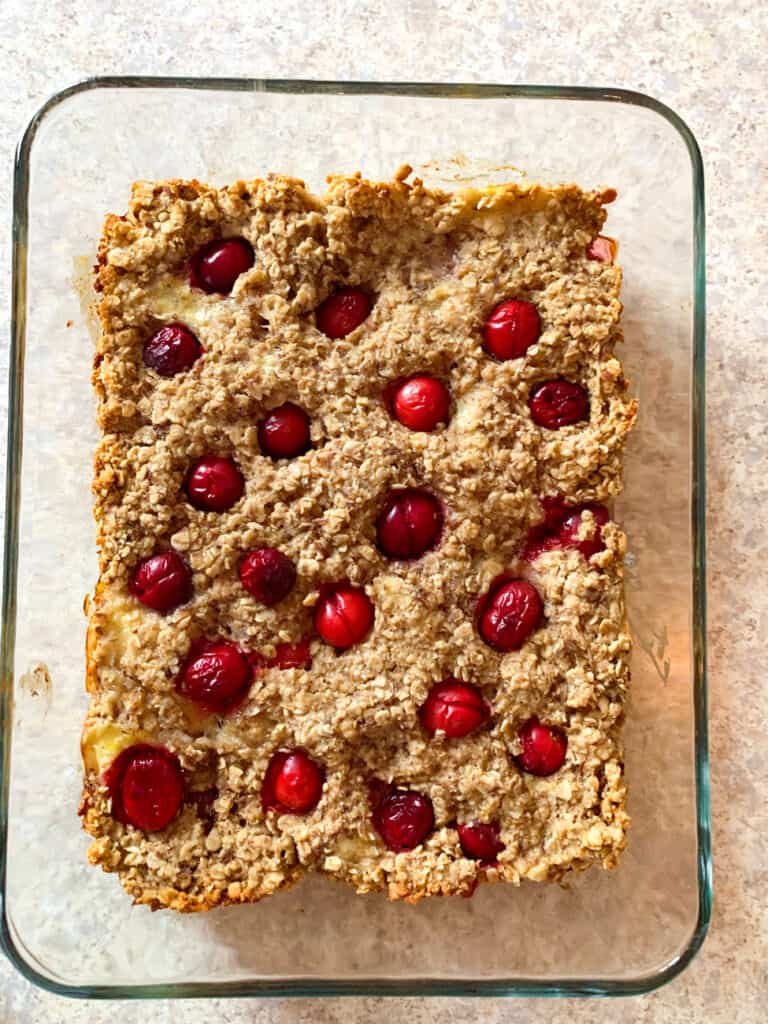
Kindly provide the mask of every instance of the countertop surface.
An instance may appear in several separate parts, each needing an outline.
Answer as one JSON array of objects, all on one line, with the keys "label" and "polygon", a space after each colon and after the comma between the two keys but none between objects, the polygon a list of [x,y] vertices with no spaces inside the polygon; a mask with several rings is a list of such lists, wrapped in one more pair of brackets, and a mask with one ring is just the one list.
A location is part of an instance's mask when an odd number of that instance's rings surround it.
[{"label": "countertop surface", "polygon": [[[768,7],[753,2],[624,0],[453,3],[449,0],[394,0],[386,4],[297,0],[258,4],[235,0],[224,4],[134,1],[3,0],[0,6],[0,154],[6,172],[0,178],[0,236],[6,240],[0,265],[0,370],[7,372],[10,270],[11,166],[14,147],[31,115],[51,93],[86,76],[100,74],[161,74],[599,85],[637,89],[664,101],[684,118],[701,143],[707,183],[708,345],[708,483],[710,715],[715,859],[715,909],[709,938],[691,968],[658,992],[626,1001],[474,1000],[214,1000],[120,1004],[70,1001],[38,991],[0,959],[0,1022],[181,1022],[321,1022],[535,1021],[730,1022],[735,1013],[743,1024],[764,1021],[768,986],[764,956],[768,941],[766,822],[768,691],[762,674],[768,618],[768,593],[763,560],[768,552],[768,484],[759,469],[768,433],[767,307],[763,277],[768,267],[768,110],[766,106]],[[7,415],[4,388],[0,416]]]}]

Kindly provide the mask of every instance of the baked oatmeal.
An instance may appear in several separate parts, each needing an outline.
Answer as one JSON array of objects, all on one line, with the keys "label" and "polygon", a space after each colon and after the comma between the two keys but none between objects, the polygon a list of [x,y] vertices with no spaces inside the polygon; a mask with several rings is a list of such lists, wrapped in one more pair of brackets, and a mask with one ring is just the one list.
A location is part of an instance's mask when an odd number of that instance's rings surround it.
[{"label": "baked oatmeal", "polygon": [[259,899],[317,870],[366,891],[414,901],[431,894],[471,893],[478,881],[558,880],[571,869],[616,865],[627,831],[621,735],[629,673],[622,572],[625,538],[607,509],[622,487],[622,450],[637,411],[614,351],[620,339],[620,273],[611,241],[600,234],[613,193],[513,184],[452,193],[427,188],[405,167],[388,183],[333,176],[323,197],[312,195],[299,180],[276,176],[217,189],[190,180],[135,184],[127,216],[106,219],[95,271],[101,326],[93,376],[102,438],[96,455],[94,487],[100,574],[89,608],[87,683],[91,701],[83,736],[85,784],[81,810],[92,862],[117,873],[135,902],[187,911]]}]

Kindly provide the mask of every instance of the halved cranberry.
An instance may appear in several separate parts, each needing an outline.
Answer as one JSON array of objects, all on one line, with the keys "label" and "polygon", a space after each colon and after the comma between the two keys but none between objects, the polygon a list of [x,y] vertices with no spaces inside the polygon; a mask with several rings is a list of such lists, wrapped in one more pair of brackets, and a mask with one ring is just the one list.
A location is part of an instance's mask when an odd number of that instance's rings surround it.
[{"label": "halved cranberry", "polygon": [[372,626],[374,618],[374,607],[364,590],[346,584],[342,584],[322,594],[314,613],[315,626],[322,639],[327,643],[341,649],[346,649],[364,640]]},{"label": "halved cranberry", "polygon": [[173,549],[150,556],[139,564],[129,582],[129,592],[144,605],[158,612],[168,612],[189,600],[192,594],[192,582],[190,570],[185,562]]},{"label": "halved cranberry", "polygon": [[340,289],[328,297],[316,310],[316,324],[319,330],[332,339],[344,337],[361,324],[368,316],[372,307],[372,301],[368,294],[360,288],[350,287]]},{"label": "halved cranberry", "polygon": [[164,377],[171,377],[190,368],[204,351],[195,335],[184,324],[172,323],[164,326],[157,331],[146,342],[143,349],[143,360],[145,365]]},{"label": "halved cranberry", "polygon": [[396,852],[410,851],[421,844],[434,827],[435,822],[432,803],[429,797],[415,791],[400,789],[394,789],[374,804],[372,812],[372,823],[387,847]]},{"label": "halved cranberry", "polygon": [[505,849],[505,845],[500,839],[500,828],[498,822],[484,823],[475,821],[470,824],[457,824],[457,830],[460,844],[462,851],[466,857],[488,864],[495,862],[498,854]]},{"label": "halved cranberry", "polygon": [[267,607],[271,607],[286,597],[292,589],[296,580],[296,570],[294,564],[285,554],[274,548],[267,547],[254,550],[247,554],[240,567],[240,578],[245,589],[258,601]]},{"label": "halved cranberry", "polygon": [[262,453],[274,459],[295,457],[307,451],[310,446],[310,419],[305,411],[293,403],[286,402],[270,411],[258,426],[258,441]]},{"label": "halved cranberry", "polygon": [[205,642],[196,645],[185,665],[177,684],[178,691],[208,712],[226,713],[245,695],[252,682],[252,669],[245,655],[232,643],[225,641]]},{"label": "halved cranberry", "polygon": [[378,545],[384,554],[393,559],[411,559],[419,557],[435,545],[442,531],[443,515],[439,501],[430,493],[422,489],[408,488],[392,491],[387,497],[377,520],[377,533]]},{"label": "halved cranberry", "polygon": [[255,259],[254,250],[248,241],[240,236],[214,241],[202,247],[193,257],[190,266],[190,282],[193,287],[197,287],[208,293],[228,294],[239,276],[253,266]]},{"label": "halved cranberry", "polygon": [[[558,539],[564,547],[570,547],[580,551],[583,556],[588,559],[593,555],[605,549],[605,545],[602,539],[602,528],[610,519],[608,511],[604,506],[597,504],[588,504],[569,514],[560,527]],[[590,536],[580,539],[583,511],[590,511],[594,520],[594,526]]]},{"label": "halved cranberry", "polygon": [[112,816],[117,820],[148,832],[158,831],[166,827],[176,815],[184,799],[184,781],[178,758],[165,748],[148,744],[136,744],[123,750],[112,763],[104,776],[112,801]]},{"label": "halved cranberry", "polygon": [[279,751],[271,757],[262,786],[262,804],[265,810],[275,810],[280,813],[305,814],[314,809],[320,800],[325,777],[325,771],[301,749],[290,751]]},{"label": "halved cranberry", "polygon": [[492,587],[480,601],[478,607],[479,616],[478,626],[481,637],[488,645],[501,652],[507,652],[519,649],[530,635],[538,628],[543,612],[543,605],[540,597],[533,585],[524,580],[517,579],[501,583],[497,588]]},{"label": "halved cranberry", "polygon": [[484,326],[484,349],[497,359],[503,361],[524,356],[528,348],[538,340],[541,332],[541,324],[538,310],[533,303],[520,300],[509,300],[501,303],[493,309]]},{"label": "halved cranberry", "polygon": [[470,684],[447,680],[434,686],[419,711],[419,716],[422,726],[433,736],[439,729],[449,738],[459,738],[467,735],[488,719],[490,715],[490,709],[477,688]]},{"label": "halved cranberry", "polygon": [[450,405],[450,393],[444,384],[436,378],[426,375],[416,375],[399,384],[394,391],[392,402],[392,409],[397,420],[412,431],[431,432],[439,423],[448,421]]},{"label": "halved cranberry", "polygon": [[556,379],[539,384],[532,390],[529,400],[529,406],[532,418],[537,425],[554,430],[587,419],[589,415],[589,397],[584,388],[577,384],[564,379]]},{"label": "halved cranberry", "polygon": [[186,482],[186,491],[191,504],[196,508],[205,511],[225,511],[237,502],[243,494],[244,486],[243,476],[232,460],[213,456],[206,456],[196,461],[189,472]]},{"label": "halved cranberry", "polygon": [[516,758],[516,762],[523,771],[538,776],[548,776],[557,771],[564,763],[567,747],[567,737],[561,728],[540,723],[537,717],[533,715],[521,728],[518,735],[523,749]]},{"label": "halved cranberry", "polygon": [[590,244],[587,250],[587,258],[590,259],[611,264],[615,258],[617,246],[614,240],[606,236],[598,235]]}]

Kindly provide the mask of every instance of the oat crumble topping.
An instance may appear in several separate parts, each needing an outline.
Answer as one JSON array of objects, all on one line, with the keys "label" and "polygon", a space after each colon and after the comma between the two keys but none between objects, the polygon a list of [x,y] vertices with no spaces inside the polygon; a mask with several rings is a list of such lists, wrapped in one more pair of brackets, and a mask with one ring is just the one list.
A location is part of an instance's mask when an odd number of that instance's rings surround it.
[{"label": "oat crumble topping", "polygon": [[[127,216],[106,218],[96,271],[101,331],[93,375],[102,439],[96,455],[94,488],[101,574],[90,607],[86,665],[90,704],[83,736],[85,786],[81,810],[92,862],[116,873],[135,902],[187,911],[259,899],[315,870],[397,899],[470,892],[477,881],[558,880],[571,869],[616,865],[627,829],[621,736],[629,673],[622,570],[625,539],[618,526],[586,508],[571,542],[523,557],[529,537],[543,521],[542,497],[559,495],[573,508],[608,502],[621,490],[622,449],[637,412],[614,350],[621,338],[618,266],[588,255],[614,193],[511,185],[454,193],[427,189],[403,167],[388,184],[333,176],[323,197],[311,195],[299,180],[276,176],[216,189],[191,180],[135,184]],[[154,832],[117,819],[107,773],[120,754],[138,743],[163,747],[179,760],[186,797],[168,825]],[[252,658],[253,678],[244,698],[228,713],[207,710],[179,692],[179,678],[195,644],[229,641]],[[390,491],[423,488],[439,500],[443,518],[438,542],[415,559],[388,558],[377,541],[377,520]],[[544,613],[518,650],[496,651],[478,633],[476,602],[502,573],[533,585]],[[418,793],[431,800],[434,825],[414,850],[389,850],[373,824],[371,782]],[[322,796],[309,813],[285,813],[266,804],[261,791],[272,755],[296,748],[322,767]],[[366,637],[341,651],[323,641],[314,624],[324,589],[340,580],[366,594],[376,613]],[[419,713],[434,685],[449,679],[473,685],[491,710],[481,725],[460,739],[425,730]],[[165,615],[141,604],[129,587],[140,561],[173,549],[191,572],[191,598]],[[450,418],[429,431],[407,429],[383,397],[392,383],[416,374],[436,377],[450,392]],[[508,298],[536,305],[542,333],[521,358],[497,361],[483,348],[483,326],[493,307]],[[188,267],[202,247],[221,238],[246,239],[254,259],[226,296],[191,285]],[[184,490],[192,464],[209,456],[230,460],[242,476],[242,496],[221,512],[194,507]],[[528,401],[536,386],[554,379],[578,383],[588,394],[588,418],[551,430],[534,423]],[[239,575],[246,554],[274,547],[296,566],[291,592],[270,607],[254,599]],[[259,425],[270,411],[290,402],[309,416],[311,448],[293,458],[270,458],[259,445]],[[167,324],[184,324],[203,348],[186,370],[166,377],[143,362],[146,341]],[[521,727],[534,716],[568,740],[563,767],[544,777],[520,769]],[[373,303],[362,325],[332,339],[316,327],[319,306],[341,288],[360,289]],[[490,864],[464,854],[456,825],[497,822],[501,851]],[[274,664],[281,647],[309,641],[296,668]],[[602,529],[602,542],[588,558],[578,547]]]}]

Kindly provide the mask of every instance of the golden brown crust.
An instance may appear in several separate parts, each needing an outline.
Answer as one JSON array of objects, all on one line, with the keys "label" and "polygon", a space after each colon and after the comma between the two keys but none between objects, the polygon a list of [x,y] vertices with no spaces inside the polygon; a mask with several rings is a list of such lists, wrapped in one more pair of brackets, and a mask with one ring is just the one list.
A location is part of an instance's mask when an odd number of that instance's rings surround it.
[{"label": "golden brown crust", "polygon": [[[84,732],[83,825],[94,838],[89,859],[118,875],[134,901],[185,911],[254,900],[295,882],[306,870],[320,870],[365,892],[378,889],[413,902],[429,894],[469,892],[477,880],[553,879],[596,862],[611,868],[624,845],[627,822],[620,731],[629,672],[622,575],[624,539],[616,525],[605,527],[606,550],[586,561],[577,551],[553,550],[529,566],[518,558],[527,532],[542,516],[538,496],[561,492],[573,503],[607,500],[621,491],[621,449],[637,412],[613,349],[620,338],[619,268],[585,258],[615,193],[515,185],[454,194],[430,190],[400,171],[392,183],[373,183],[354,176],[332,178],[323,199],[310,195],[300,181],[279,177],[214,189],[196,182],[136,183],[127,216],[106,218],[96,271],[101,327],[93,373],[102,438],[95,460],[94,489],[100,563],[87,640],[87,687],[93,697]],[[320,583],[345,578],[366,588],[377,609],[371,638],[341,655],[313,640],[311,669],[261,671],[243,708],[226,719],[202,718],[177,698],[174,679],[193,639],[223,635],[267,656],[307,632]],[[191,792],[216,787],[213,822],[202,820],[191,800],[164,831],[148,835],[113,820],[101,771],[124,745],[149,738],[178,754]],[[428,485],[446,505],[446,531],[440,546],[415,563],[388,563],[376,549],[373,524],[385,491],[407,485]],[[544,598],[546,622],[518,652],[500,656],[481,642],[473,625],[474,600],[498,572],[510,568],[534,582]],[[387,852],[371,827],[366,786],[372,775],[426,792],[435,807],[436,830],[423,845],[406,855]],[[303,745],[326,767],[326,786],[318,808],[304,818],[264,813],[258,794],[266,765],[276,748]],[[432,684],[450,674],[477,684],[494,707],[492,726],[460,741],[429,739],[418,727],[417,711]],[[421,369],[448,381],[455,401],[450,425],[431,434],[411,433],[389,418],[380,394],[388,382]],[[127,581],[138,560],[169,544],[185,555],[193,571],[195,597],[164,618],[140,606],[128,596]],[[525,359],[496,364],[481,350],[481,325],[493,305],[511,296],[536,302],[545,330]],[[191,290],[184,271],[197,247],[222,234],[248,237],[257,259],[226,299]],[[245,496],[226,514],[198,513],[179,497],[189,462],[208,452],[234,457],[246,476]],[[272,610],[256,605],[238,584],[237,567],[246,550],[265,543],[286,551],[300,572],[294,593]],[[266,410],[286,400],[298,401],[312,417],[313,450],[289,463],[273,463],[259,454],[255,425]],[[533,385],[555,376],[578,380],[590,391],[590,421],[549,433],[531,423],[526,401]],[[567,764],[552,778],[525,776],[514,765],[518,727],[531,713],[567,729]],[[161,322],[183,320],[197,333],[206,353],[186,374],[165,380],[142,366],[142,344]],[[369,319],[344,339],[329,340],[315,328],[313,310],[339,284],[363,285],[377,296]],[[506,848],[495,867],[482,868],[461,854],[454,822],[499,819]]]}]

